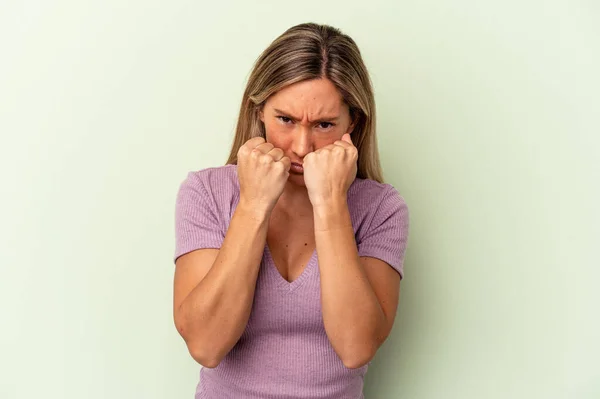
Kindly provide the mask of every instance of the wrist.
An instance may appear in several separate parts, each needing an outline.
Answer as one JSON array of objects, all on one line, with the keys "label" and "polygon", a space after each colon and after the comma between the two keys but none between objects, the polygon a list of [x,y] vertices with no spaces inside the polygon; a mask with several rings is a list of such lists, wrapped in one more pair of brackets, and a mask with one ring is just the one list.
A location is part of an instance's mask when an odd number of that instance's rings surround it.
[{"label": "wrist", "polygon": [[312,195],[312,197],[309,192],[309,196],[313,209],[322,211],[329,210],[333,208],[335,209],[347,205],[347,193],[340,193],[320,196]]},{"label": "wrist", "polygon": [[241,198],[236,208],[236,212],[259,222],[268,221],[271,215],[272,207],[264,204],[245,200]]},{"label": "wrist", "polygon": [[351,221],[347,202],[346,198],[337,197],[339,198],[332,199],[318,203],[317,205],[313,205],[313,211],[315,231],[321,231],[332,230],[340,228],[344,228],[349,225],[351,226]]}]

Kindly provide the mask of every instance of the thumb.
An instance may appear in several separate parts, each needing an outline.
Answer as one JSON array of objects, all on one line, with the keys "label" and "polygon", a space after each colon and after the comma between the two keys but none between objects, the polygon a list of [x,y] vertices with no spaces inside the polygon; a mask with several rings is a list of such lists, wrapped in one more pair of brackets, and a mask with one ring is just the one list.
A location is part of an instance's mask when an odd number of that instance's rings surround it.
[{"label": "thumb", "polygon": [[345,141],[350,144],[353,144],[351,138],[350,139],[350,134],[347,133],[342,136],[342,140]]}]

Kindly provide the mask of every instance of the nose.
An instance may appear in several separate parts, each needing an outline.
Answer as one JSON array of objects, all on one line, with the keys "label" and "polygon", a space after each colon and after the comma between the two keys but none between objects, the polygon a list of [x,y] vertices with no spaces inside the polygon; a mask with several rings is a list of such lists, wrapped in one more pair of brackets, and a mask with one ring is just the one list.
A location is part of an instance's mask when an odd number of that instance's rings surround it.
[{"label": "nose", "polygon": [[292,150],[297,157],[302,158],[309,153],[313,151],[312,135],[310,130],[311,129],[303,126],[299,126],[296,130],[292,145]]}]

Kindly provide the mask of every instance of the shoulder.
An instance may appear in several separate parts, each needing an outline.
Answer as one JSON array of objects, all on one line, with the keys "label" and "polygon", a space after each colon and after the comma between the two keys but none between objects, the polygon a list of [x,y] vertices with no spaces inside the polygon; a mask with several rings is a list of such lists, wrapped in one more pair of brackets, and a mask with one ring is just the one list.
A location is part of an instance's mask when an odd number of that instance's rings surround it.
[{"label": "shoulder", "polygon": [[175,253],[175,259],[184,254],[200,248],[220,248],[226,232],[231,212],[231,205],[238,195],[237,173],[235,164],[226,166],[211,168],[190,172],[181,184],[177,195],[175,217],[176,248]]},{"label": "shoulder", "polygon": [[357,233],[361,233],[370,228],[373,223],[380,223],[394,215],[397,221],[408,222],[408,207],[403,197],[394,186],[387,183],[380,183],[373,180],[356,178],[348,190],[348,204],[354,226]]},{"label": "shoulder", "polygon": [[196,189],[207,194],[213,194],[223,196],[233,195],[236,191],[239,191],[239,183],[237,177],[237,169],[236,165],[224,165],[226,166],[213,167],[189,172],[186,178],[182,183],[182,186],[186,186],[190,188]]},{"label": "shoulder", "polygon": [[239,200],[239,182],[237,176],[237,165],[224,165],[226,166],[213,167],[190,172],[181,184],[177,198],[177,203],[178,207],[205,207],[207,212],[211,212],[218,219],[224,221],[228,221],[234,208]]},{"label": "shoulder", "polygon": [[373,180],[356,178],[348,190],[348,200],[350,207],[362,212],[371,213],[383,205],[385,205],[403,208],[407,208],[406,202],[396,188],[387,183],[380,183]]}]

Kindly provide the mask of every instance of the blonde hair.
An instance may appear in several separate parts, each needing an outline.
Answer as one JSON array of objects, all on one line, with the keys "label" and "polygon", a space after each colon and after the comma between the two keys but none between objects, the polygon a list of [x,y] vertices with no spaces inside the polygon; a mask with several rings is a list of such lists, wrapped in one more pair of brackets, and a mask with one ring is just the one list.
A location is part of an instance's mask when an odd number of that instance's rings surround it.
[{"label": "blonde hair", "polygon": [[285,87],[301,81],[323,78],[329,79],[338,89],[350,110],[350,116],[356,123],[351,138],[358,151],[357,177],[383,182],[375,131],[375,104],[372,86],[369,75],[358,48],[354,40],[334,27],[312,23],[305,23],[290,28],[275,40],[271,44],[258,58],[249,77],[243,96],[234,139],[227,164],[236,164],[238,150],[250,138],[258,136],[265,138],[264,126],[260,118],[260,112],[267,99],[273,94]]}]

